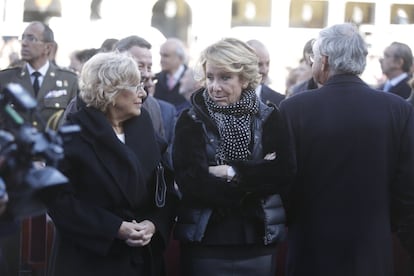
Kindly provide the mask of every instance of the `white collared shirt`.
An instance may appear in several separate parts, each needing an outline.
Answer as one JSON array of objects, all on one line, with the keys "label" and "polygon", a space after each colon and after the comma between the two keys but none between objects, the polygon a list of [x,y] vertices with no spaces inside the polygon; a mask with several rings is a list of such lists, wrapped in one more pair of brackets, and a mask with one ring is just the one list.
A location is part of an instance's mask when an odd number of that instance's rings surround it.
[{"label": "white collared shirt", "polygon": [[174,79],[174,86],[177,83],[185,70],[185,69],[184,65],[181,64],[177,71],[172,75]]},{"label": "white collared shirt", "polygon": [[260,84],[256,87],[255,91],[258,98],[260,99],[262,87],[262,84]]},{"label": "white collared shirt", "polygon": [[31,74],[36,71],[40,73],[42,75],[38,77],[39,85],[40,88],[42,84],[47,72],[49,68],[49,61],[47,61],[39,70],[35,70],[31,65],[27,63],[27,67],[29,74],[30,75],[32,84],[33,84],[35,77]]},{"label": "white collared shirt", "polygon": [[405,72],[400,75],[390,80],[389,81],[392,86],[396,86],[399,82],[408,77],[408,74]]}]

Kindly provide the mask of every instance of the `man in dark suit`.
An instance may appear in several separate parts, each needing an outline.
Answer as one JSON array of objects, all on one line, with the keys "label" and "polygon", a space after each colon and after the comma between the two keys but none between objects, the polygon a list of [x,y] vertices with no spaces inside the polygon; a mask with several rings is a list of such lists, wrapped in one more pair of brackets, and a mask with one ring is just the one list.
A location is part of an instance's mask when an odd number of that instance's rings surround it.
[{"label": "man in dark suit", "polygon": [[173,105],[165,101],[156,98],[151,94],[154,89],[154,83],[152,79],[153,75],[152,70],[152,55],[151,50],[152,46],[148,41],[141,37],[134,35],[119,40],[115,46],[115,49],[121,52],[127,52],[136,59],[147,94],[143,107],[149,112],[155,131],[170,144],[172,143],[173,130],[175,125],[175,118],[176,110]]},{"label": "man in dark suit", "polygon": [[414,114],[411,105],[399,97],[372,89],[358,77],[366,66],[367,47],[356,26],[348,23],[332,26],[321,31],[313,47],[314,56],[312,70],[315,79],[323,87],[286,99],[281,103],[280,110],[285,141],[289,145],[279,155],[280,162],[285,165],[290,186],[287,194],[288,246],[287,276],[368,276],[393,276],[392,229],[398,230],[402,242],[414,255],[414,246],[410,243],[414,235]]},{"label": "man in dark suit", "polygon": [[[302,92],[318,88],[320,85],[316,83],[316,82],[312,76],[310,78],[296,84],[291,87],[287,93],[286,97],[290,97]],[[312,50],[312,46],[315,40],[316,39],[312,38],[305,43],[303,50],[303,54],[302,58],[307,65],[311,68],[312,67],[312,63],[310,59],[310,58],[313,54]]]},{"label": "man in dark suit", "polygon": [[[39,123],[38,118],[29,118],[34,125],[41,129],[46,125],[54,129],[58,124],[61,115],[70,101],[76,94],[78,90],[78,82],[77,75],[70,71],[61,68],[49,61],[49,56],[54,46],[54,35],[52,30],[48,26],[41,22],[32,22],[27,27],[22,35],[21,44],[21,57],[26,63],[21,69],[20,67],[7,69],[0,72],[0,84],[5,85],[9,83],[17,83],[23,86],[37,101],[37,108],[40,113],[40,120],[44,121]],[[38,73],[38,77],[34,76]]]},{"label": "man in dark suit", "polygon": [[162,71],[156,74],[157,82],[155,86],[154,97],[169,102],[175,106],[178,114],[183,110],[190,106],[190,103],[186,100],[184,96],[179,93],[180,80],[187,69],[186,61],[187,62],[186,50],[182,41],[176,38],[168,38],[165,43],[161,45],[160,52],[161,59],[160,60]]},{"label": "man in dark suit", "polygon": [[279,106],[280,102],[286,97],[282,94],[275,91],[268,86],[269,81],[268,72],[269,74],[270,57],[269,53],[265,45],[261,42],[257,40],[250,40],[245,42],[254,49],[258,57],[259,61],[259,73],[261,74],[262,78],[261,82],[257,88],[256,87],[256,92],[260,99],[266,104],[271,103],[276,104],[274,105]]},{"label": "man in dark suit", "polygon": [[409,81],[408,82],[409,85],[411,89],[411,91],[410,95],[407,99],[408,102],[413,106],[414,106],[414,78]]},{"label": "man in dark suit", "polygon": [[411,68],[413,63],[413,55],[411,50],[409,46],[403,43],[398,42],[394,42],[385,49],[383,58],[380,59],[381,68],[383,73],[387,78],[387,81],[379,87],[379,89],[388,92],[396,94],[405,99],[409,97],[411,93],[411,88],[408,83],[412,76]]}]

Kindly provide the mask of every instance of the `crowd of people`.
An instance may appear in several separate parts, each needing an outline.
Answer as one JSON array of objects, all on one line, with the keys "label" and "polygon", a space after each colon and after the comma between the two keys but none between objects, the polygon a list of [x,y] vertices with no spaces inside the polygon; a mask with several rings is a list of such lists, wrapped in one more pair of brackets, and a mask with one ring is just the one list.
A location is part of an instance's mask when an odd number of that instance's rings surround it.
[{"label": "crowd of people", "polygon": [[[72,54],[70,68],[62,68],[53,60],[58,48],[51,28],[42,22],[31,22],[23,32],[21,39],[21,61],[0,72],[0,86],[17,82],[37,100],[37,114],[21,114],[26,121],[40,131],[47,129],[58,130],[61,126],[78,125],[81,131],[63,141],[64,157],[57,167],[68,179],[68,183],[52,191],[53,195],[43,200],[48,213],[28,218],[36,225],[46,217],[54,226],[53,248],[45,258],[46,266],[34,268],[19,261],[19,231],[1,237],[0,275],[16,275],[15,267],[24,266],[24,270],[39,269],[32,275],[166,275],[201,276],[205,275],[322,276],[404,276],[414,274],[414,103],[413,55],[408,45],[395,41],[385,49],[380,65],[386,81],[378,87],[371,87],[360,78],[366,66],[368,49],[356,26],[346,23],[327,27],[304,45],[302,64],[305,72],[288,90],[280,93],[271,89],[269,73],[270,56],[266,45],[255,39],[244,41],[234,38],[224,38],[206,47],[190,66],[185,43],[177,38],[167,38],[160,48],[161,72],[152,72],[152,44],[144,38],[135,34],[122,38],[107,38],[99,48],[76,51]],[[17,227],[7,208],[13,198],[7,192],[0,199],[0,228]],[[407,258],[402,264],[395,261],[398,254]],[[42,227],[31,227],[34,236]]]}]

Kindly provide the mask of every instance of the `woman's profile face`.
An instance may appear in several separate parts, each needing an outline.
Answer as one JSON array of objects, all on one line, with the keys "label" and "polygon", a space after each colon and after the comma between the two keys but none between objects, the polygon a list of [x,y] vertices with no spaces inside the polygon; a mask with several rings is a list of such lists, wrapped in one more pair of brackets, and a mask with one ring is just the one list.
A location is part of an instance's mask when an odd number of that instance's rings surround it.
[{"label": "woman's profile face", "polygon": [[111,104],[108,106],[116,116],[118,118],[125,120],[135,116],[139,116],[141,114],[141,110],[144,98],[146,97],[146,93],[143,87],[144,87],[142,83],[141,84],[133,86],[123,89],[119,90],[119,92],[114,99],[114,105]]},{"label": "woman's profile face", "polygon": [[239,74],[230,72],[207,61],[206,64],[206,86],[209,95],[212,100],[219,105],[225,106],[234,103],[239,102],[243,88],[243,86],[247,86],[247,82],[241,80]]}]

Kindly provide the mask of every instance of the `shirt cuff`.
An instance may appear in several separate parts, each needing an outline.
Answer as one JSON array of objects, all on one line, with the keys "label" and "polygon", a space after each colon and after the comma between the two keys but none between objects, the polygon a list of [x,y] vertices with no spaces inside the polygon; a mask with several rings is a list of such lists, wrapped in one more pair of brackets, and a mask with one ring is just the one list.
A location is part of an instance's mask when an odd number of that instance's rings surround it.
[{"label": "shirt cuff", "polygon": [[233,179],[236,174],[235,169],[234,171],[233,167],[229,166],[227,169],[227,180],[230,181]]}]

